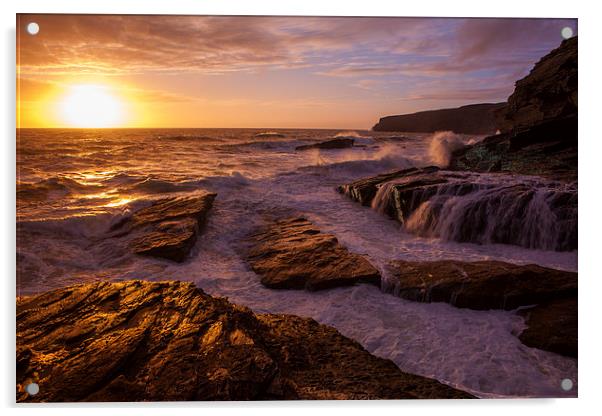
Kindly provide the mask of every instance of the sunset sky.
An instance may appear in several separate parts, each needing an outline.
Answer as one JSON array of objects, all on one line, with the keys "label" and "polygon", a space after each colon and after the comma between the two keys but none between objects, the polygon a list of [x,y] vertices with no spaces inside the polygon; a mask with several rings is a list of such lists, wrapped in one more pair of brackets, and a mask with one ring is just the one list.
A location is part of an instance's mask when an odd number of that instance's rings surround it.
[{"label": "sunset sky", "polygon": [[[577,33],[576,20],[540,19],[348,18],[281,17],[17,15],[18,127],[231,127],[370,128],[382,116],[475,103],[504,101],[513,90],[514,82],[525,75],[539,58],[560,44],[562,27],[570,27]],[[25,28],[31,21],[39,24],[39,33],[33,37]]]}]

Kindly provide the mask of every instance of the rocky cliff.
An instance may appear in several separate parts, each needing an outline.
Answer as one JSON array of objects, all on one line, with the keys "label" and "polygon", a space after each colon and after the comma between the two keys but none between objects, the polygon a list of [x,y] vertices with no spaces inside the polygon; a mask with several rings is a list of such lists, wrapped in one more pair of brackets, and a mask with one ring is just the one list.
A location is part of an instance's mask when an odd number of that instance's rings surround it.
[{"label": "rocky cliff", "polygon": [[518,81],[514,93],[508,98],[508,105],[496,111],[496,122],[502,134],[489,137],[481,142],[454,152],[450,165],[451,169],[487,172],[507,171],[516,173],[543,176],[565,181],[573,181],[577,179],[578,129],[577,104],[577,37],[563,41],[560,47],[554,50],[540,60],[526,77]]},{"label": "rocky cliff", "polygon": [[495,112],[496,125],[501,132],[507,132],[520,130],[531,127],[546,121],[577,115],[578,47],[577,36],[562,42],[560,46],[541,59],[533,68],[527,76],[516,82],[514,91],[508,99],[507,105]]},{"label": "rocky cliff", "polygon": [[452,131],[456,133],[473,134],[492,134],[496,132],[494,112],[504,107],[506,103],[499,103],[491,104],[488,103],[484,104],[478,104],[468,105],[457,108],[443,109],[419,112],[411,114],[382,117],[372,129],[376,131],[430,132],[441,131]]}]

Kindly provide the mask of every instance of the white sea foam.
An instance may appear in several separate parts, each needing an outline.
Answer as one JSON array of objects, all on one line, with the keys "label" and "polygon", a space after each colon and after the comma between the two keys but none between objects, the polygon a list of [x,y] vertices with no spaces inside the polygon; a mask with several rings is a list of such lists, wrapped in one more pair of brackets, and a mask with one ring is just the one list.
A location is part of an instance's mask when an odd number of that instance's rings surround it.
[{"label": "white sea foam", "polygon": [[453,152],[462,148],[467,144],[464,141],[461,136],[450,131],[441,131],[433,134],[430,140],[429,153],[432,163],[441,167],[447,167],[449,164],[451,156]]}]

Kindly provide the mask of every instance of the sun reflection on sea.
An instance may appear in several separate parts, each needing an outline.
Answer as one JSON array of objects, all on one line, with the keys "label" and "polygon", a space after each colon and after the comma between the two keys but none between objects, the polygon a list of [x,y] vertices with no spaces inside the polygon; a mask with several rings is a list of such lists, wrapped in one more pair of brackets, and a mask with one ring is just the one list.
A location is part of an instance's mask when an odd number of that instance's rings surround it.
[{"label": "sun reflection on sea", "polygon": [[132,198],[127,197],[123,197],[115,201],[104,205],[104,207],[117,207],[125,205],[135,200]]},{"label": "sun reflection on sea", "polygon": [[92,172],[83,172],[77,174],[79,182],[85,185],[92,185],[97,184],[102,181],[112,177],[115,172],[116,171],[110,170],[106,171]]},{"label": "sun reflection on sea", "polygon": [[109,200],[111,201],[100,206],[109,208],[114,207],[119,207],[127,204],[135,200],[135,198],[128,196],[123,196],[119,195],[117,188],[109,191],[92,194],[79,196],[84,199],[91,200],[95,199],[102,200]]},{"label": "sun reflection on sea", "polygon": [[96,193],[94,194],[84,195],[79,196],[84,199],[112,199],[116,198],[116,196],[117,190],[112,190],[111,191]]}]

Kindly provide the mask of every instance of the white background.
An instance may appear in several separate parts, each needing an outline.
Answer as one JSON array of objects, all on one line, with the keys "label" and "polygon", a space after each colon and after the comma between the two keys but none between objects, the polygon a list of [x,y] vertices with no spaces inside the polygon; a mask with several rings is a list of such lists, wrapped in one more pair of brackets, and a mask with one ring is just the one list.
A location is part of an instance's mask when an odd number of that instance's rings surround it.
[{"label": "white background", "polygon": [[[453,415],[481,415],[538,414],[571,416],[579,414],[602,414],[600,399],[602,392],[600,357],[600,318],[602,312],[600,221],[602,186],[602,137],[599,124],[602,120],[601,87],[602,16],[596,1],[556,0],[537,1],[519,0],[484,1],[454,0],[387,1],[383,0],[354,1],[350,0],[155,0],[23,0],[11,3],[7,0],[2,0],[0,19],[2,23],[2,42],[0,114],[3,120],[0,160],[1,258],[2,270],[0,296],[1,323],[0,390],[3,405],[9,413],[32,414],[116,415],[121,414],[178,415],[217,412],[229,414],[251,414],[306,415],[310,413],[380,414]],[[579,199],[579,399],[536,399],[469,401],[300,402],[238,403],[188,403],[65,405],[15,405],[15,317],[15,16],[16,12],[39,13],[215,14],[236,14],[417,16],[480,17],[560,17],[579,18],[579,180],[580,184]]]}]

